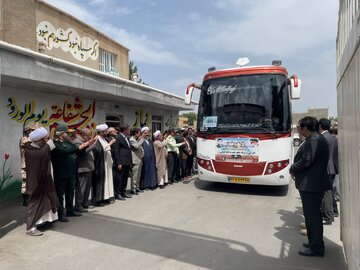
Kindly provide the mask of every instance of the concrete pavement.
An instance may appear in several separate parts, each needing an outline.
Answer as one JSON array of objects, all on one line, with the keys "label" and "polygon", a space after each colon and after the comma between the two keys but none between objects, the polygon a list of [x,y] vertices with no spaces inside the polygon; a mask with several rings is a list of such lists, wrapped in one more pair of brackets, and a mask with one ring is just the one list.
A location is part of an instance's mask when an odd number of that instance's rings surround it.
[{"label": "concrete pavement", "polygon": [[211,183],[200,181],[195,178],[191,181],[175,184],[162,190],[148,191],[124,202],[120,202],[101,208],[96,208],[82,217],[71,218],[69,223],[57,223],[41,237],[30,237],[25,234],[25,208],[13,204],[0,207],[0,269],[109,269],[113,268],[130,269],[315,269],[347,270],[339,234],[340,229],[338,217],[333,225],[325,227],[326,254],[324,258],[311,258],[299,256],[297,253],[307,238],[299,234],[299,223],[303,221],[299,195],[292,184],[286,197],[279,188]]}]

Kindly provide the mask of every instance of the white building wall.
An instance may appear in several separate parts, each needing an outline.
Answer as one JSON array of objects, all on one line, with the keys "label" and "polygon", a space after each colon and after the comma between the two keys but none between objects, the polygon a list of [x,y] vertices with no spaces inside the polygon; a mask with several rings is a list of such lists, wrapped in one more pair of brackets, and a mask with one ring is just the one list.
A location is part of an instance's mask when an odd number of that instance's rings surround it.
[{"label": "white building wall", "polygon": [[360,269],[360,173],[360,58],[359,41],[360,27],[358,19],[359,17],[359,0],[348,0],[346,1],[340,1],[337,44],[337,86],[338,96],[339,148],[340,177],[341,191],[341,237],[343,242],[348,265],[350,270]]},{"label": "white building wall", "polygon": [[[2,155],[0,161],[0,169],[2,169],[6,154],[10,156],[6,163],[6,169],[10,168],[13,182],[20,179],[20,166],[19,141],[23,134],[23,127],[29,122],[38,122],[43,126],[49,130],[52,125],[61,123],[65,124],[69,127],[75,127],[78,129],[88,127],[95,133],[96,124],[105,123],[105,118],[107,114],[123,116],[124,124],[128,124],[132,127],[139,127],[145,125],[151,127],[151,115],[161,115],[163,118],[162,129],[164,130],[169,128],[170,119],[177,119],[179,112],[154,109],[109,102],[105,102],[78,97],[29,91],[5,86],[1,86],[0,91],[0,121],[1,125],[0,130],[0,154]],[[147,114],[150,118],[146,119]]]}]

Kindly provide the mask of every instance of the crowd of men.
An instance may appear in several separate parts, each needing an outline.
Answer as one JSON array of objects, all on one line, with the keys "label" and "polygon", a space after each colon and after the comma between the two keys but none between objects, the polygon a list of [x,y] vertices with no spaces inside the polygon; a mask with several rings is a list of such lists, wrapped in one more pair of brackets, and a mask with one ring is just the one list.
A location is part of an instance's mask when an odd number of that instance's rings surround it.
[{"label": "crowd of men", "polygon": [[[90,207],[100,207],[113,203],[117,200],[124,201],[147,190],[162,189],[166,186],[189,178],[196,170],[194,159],[196,155],[196,136],[191,128],[182,131],[171,129],[164,133],[157,129],[151,139],[149,127],[131,129],[127,124],[117,129],[101,124],[96,127],[97,136],[93,137],[89,129],[82,129],[78,134],[64,125],[59,125],[51,131],[50,140],[48,131],[42,127],[27,126],[24,130],[24,137],[20,141],[21,157],[22,191],[24,195],[23,203],[28,206],[27,234],[34,236],[43,235],[37,228],[55,221],[68,222],[68,217],[78,217]],[[299,255],[324,257],[323,225],[330,225],[339,214],[335,197],[334,180],[338,172],[337,138],[329,133],[331,122],[327,119],[318,119],[308,116],[301,119],[297,126],[299,134],[305,138],[304,142],[300,145],[290,169],[290,173],[300,194],[305,219],[305,223],[301,225],[306,231],[308,242],[303,244],[305,249],[299,251]],[[130,179],[130,192],[127,191],[128,179]]]},{"label": "crowd of men", "polygon": [[[28,207],[27,234],[33,236],[39,236],[43,234],[38,228],[51,225],[52,221],[69,222],[68,217],[78,217],[89,208],[100,207],[113,203],[117,200],[124,201],[147,190],[163,189],[168,185],[189,179],[196,171],[196,136],[192,128],[185,129],[170,129],[163,133],[158,129],[151,135],[149,127],[131,129],[129,125],[123,125],[118,129],[102,124],[96,127],[96,136],[93,137],[91,131],[85,128],[79,131],[69,130],[67,126],[60,124],[49,133],[45,128],[32,125],[25,126],[24,136],[20,141],[23,205]],[[130,178],[130,190],[127,190],[128,184]]]},{"label": "crowd of men", "polygon": [[305,223],[300,224],[303,234],[308,236],[308,242],[303,244],[305,249],[298,251],[301,256],[316,256],[323,257],[325,253],[325,247],[323,239],[323,225],[331,225],[335,217],[339,216],[338,208],[335,197],[334,181],[338,171],[338,151],[336,134],[330,134],[331,121],[322,117],[319,121],[313,117],[307,116],[299,120],[297,127],[299,134],[305,138],[295,155],[294,162],[290,168],[290,173],[295,181],[296,187],[299,191],[302,202]]}]

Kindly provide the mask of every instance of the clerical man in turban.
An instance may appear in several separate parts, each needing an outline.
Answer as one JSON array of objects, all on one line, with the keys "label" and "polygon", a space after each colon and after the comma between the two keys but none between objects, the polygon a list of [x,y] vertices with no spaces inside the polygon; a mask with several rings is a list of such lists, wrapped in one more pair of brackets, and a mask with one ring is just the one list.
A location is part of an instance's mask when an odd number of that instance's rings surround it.
[{"label": "clerical man in turban", "polygon": [[33,236],[39,236],[44,234],[36,228],[38,226],[47,222],[52,222],[58,219],[57,210],[59,203],[51,173],[51,158],[50,151],[56,147],[51,140],[48,140],[48,133],[46,129],[41,126],[30,133],[29,136],[31,143],[25,150],[25,158],[26,168],[27,184],[26,191],[29,196],[27,215],[27,234]]}]

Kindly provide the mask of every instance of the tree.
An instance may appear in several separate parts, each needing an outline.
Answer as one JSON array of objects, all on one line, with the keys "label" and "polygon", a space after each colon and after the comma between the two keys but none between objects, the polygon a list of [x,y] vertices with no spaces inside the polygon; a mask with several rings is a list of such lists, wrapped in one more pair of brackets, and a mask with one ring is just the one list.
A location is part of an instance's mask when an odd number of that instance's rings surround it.
[{"label": "tree", "polygon": [[338,122],[338,117],[335,117],[331,116],[330,115],[329,120],[331,120],[331,122]]},{"label": "tree", "polygon": [[140,77],[139,79],[138,69],[136,65],[135,65],[133,61],[130,61],[129,64],[129,80],[134,81],[138,83],[145,84],[143,85],[148,85],[148,84],[144,82]]},{"label": "tree", "polygon": [[137,66],[135,66],[133,61],[130,61],[129,64],[129,80],[132,80],[135,73],[137,74]]},{"label": "tree", "polygon": [[188,118],[188,125],[191,126],[195,123],[194,122],[197,118],[197,114],[194,112],[191,112],[187,113],[180,115]]}]

